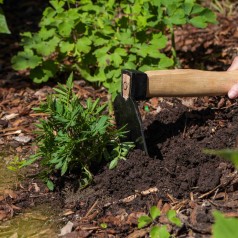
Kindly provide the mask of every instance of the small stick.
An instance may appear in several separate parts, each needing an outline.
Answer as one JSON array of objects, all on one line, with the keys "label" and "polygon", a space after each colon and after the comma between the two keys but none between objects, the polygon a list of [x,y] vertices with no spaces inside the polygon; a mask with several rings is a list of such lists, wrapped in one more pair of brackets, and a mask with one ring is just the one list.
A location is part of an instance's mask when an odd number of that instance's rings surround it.
[{"label": "small stick", "polygon": [[98,199],[97,199],[92,206],[88,211],[85,216],[86,217],[88,217],[97,204],[98,203]]}]

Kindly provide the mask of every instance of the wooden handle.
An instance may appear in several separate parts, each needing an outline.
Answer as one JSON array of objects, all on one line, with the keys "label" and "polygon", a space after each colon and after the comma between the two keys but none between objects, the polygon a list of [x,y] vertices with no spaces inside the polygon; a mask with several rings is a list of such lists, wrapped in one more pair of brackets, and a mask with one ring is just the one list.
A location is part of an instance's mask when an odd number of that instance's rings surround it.
[{"label": "wooden handle", "polygon": [[181,97],[190,96],[214,96],[225,95],[234,84],[238,83],[238,71],[226,71],[222,72],[212,71],[207,71],[187,69],[178,69],[174,70],[160,70],[150,71],[144,72],[148,75],[147,97],[166,96],[183,96]]}]

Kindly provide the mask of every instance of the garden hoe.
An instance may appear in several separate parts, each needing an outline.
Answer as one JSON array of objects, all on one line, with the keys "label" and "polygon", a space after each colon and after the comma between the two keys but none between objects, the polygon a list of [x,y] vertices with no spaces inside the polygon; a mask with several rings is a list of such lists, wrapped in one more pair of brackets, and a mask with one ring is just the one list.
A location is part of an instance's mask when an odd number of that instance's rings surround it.
[{"label": "garden hoe", "polygon": [[173,70],[162,70],[148,71],[144,73],[136,70],[122,70],[121,93],[117,95],[114,101],[114,106],[116,123],[119,128],[125,126],[127,132],[125,140],[127,141],[131,141],[135,142],[136,148],[143,149],[148,155],[148,151],[144,134],[142,123],[137,104],[137,100],[144,100],[153,97],[187,97],[210,96],[226,95],[233,84],[238,83],[238,71],[229,71],[223,72],[195,70],[189,69],[177,69]]}]

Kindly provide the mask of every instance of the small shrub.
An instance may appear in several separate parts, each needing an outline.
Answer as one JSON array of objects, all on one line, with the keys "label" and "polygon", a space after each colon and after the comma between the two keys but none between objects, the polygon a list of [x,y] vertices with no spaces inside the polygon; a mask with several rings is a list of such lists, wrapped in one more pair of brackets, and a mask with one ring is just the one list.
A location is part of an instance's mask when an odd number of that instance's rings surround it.
[{"label": "small shrub", "polygon": [[[121,68],[137,69],[143,71],[157,69],[162,69],[173,67],[176,59],[176,47],[174,37],[174,27],[186,24],[191,24],[197,27],[206,27],[208,23],[215,23],[216,19],[215,14],[210,10],[203,7],[194,0],[131,0],[127,1],[105,0],[83,0],[79,1],[73,0],[50,0],[50,6],[46,8],[41,19],[39,32],[34,33],[28,32],[23,33],[21,43],[23,50],[12,58],[13,69],[17,70],[30,69],[30,77],[37,83],[45,82],[54,77],[57,72],[78,71],[86,80],[105,86],[114,97],[120,89],[120,84]],[[171,34],[172,42],[172,47],[171,52],[173,57],[164,54],[164,49],[167,45],[168,40],[165,34],[168,30]]]},{"label": "small shrub", "polygon": [[24,166],[28,165],[39,159],[41,165],[43,169],[42,174],[47,182],[48,188],[53,189],[53,184],[49,177],[56,172],[60,172],[61,176],[71,172],[81,174],[81,187],[87,186],[92,180],[91,168],[99,166],[104,161],[110,161],[110,168],[114,168],[117,164],[118,160],[125,159],[129,149],[133,147],[133,143],[129,142],[120,143],[120,139],[127,133],[122,130],[116,130],[112,124],[111,119],[108,115],[104,114],[105,105],[99,105],[99,99],[93,102],[90,98],[86,100],[86,105],[83,105],[72,89],[73,85],[71,75],[67,82],[66,86],[60,84],[54,89],[56,93],[48,97],[46,102],[41,104],[39,108],[34,109],[36,112],[49,114],[47,120],[41,119],[38,125],[37,137],[38,151],[30,160],[25,161]]}]

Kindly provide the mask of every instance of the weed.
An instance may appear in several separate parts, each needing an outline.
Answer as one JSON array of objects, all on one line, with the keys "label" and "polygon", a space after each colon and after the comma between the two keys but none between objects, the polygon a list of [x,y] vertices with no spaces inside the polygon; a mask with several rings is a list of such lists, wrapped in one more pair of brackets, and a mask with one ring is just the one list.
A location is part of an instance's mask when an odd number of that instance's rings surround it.
[{"label": "weed", "polygon": [[56,93],[48,97],[46,102],[41,104],[39,108],[34,109],[36,112],[49,114],[47,120],[41,119],[37,125],[37,140],[38,152],[22,165],[26,166],[40,159],[40,163],[43,169],[41,173],[46,181],[48,186],[52,190],[54,187],[53,182],[48,178],[54,173],[60,172],[60,176],[71,173],[81,174],[80,183],[81,188],[87,186],[92,180],[92,176],[91,169],[100,166],[104,160],[110,162],[110,168],[114,168],[120,159],[125,159],[129,149],[133,147],[133,143],[129,142],[120,143],[120,138],[124,137],[126,132],[121,129],[117,131],[111,122],[111,118],[104,113],[105,105],[100,105],[99,98],[93,102],[90,98],[88,98],[85,107],[73,91],[72,73],[65,86],[60,84],[54,89]]},{"label": "weed", "polygon": [[[155,206],[153,206],[150,208],[149,215],[144,215],[138,218],[138,229],[143,228],[147,226],[151,226],[150,235],[151,238],[169,238],[170,236],[170,234],[167,229],[166,225],[161,225],[163,226],[156,225],[156,219],[161,215],[161,211]],[[173,224],[180,227],[182,224],[179,218],[176,217],[176,211],[174,210],[169,210],[166,215],[169,221]]]}]

